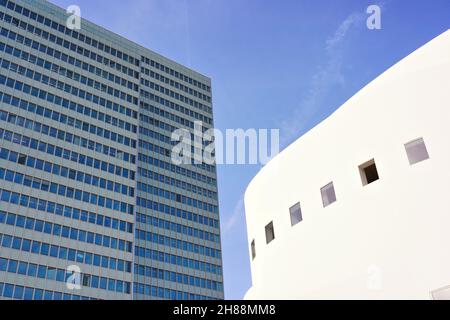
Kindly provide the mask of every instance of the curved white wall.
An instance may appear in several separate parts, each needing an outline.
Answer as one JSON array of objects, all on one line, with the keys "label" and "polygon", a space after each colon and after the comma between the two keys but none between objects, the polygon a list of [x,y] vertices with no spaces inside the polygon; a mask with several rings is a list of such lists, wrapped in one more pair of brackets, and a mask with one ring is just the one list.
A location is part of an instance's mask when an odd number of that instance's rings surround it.
[{"label": "curved white wall", "polygon": [[[247,292],[246,299],[430,299],[430,291],[450,285],[450,31],[447,31],[388,70],[349,100],[331,116],[287,148],[262,169],[249,185],[245,197],[245,204],[249,242],[255,239],[256,257],[251,262],[253,287]],[[431,159],[413,165],[409,164],[404,144],[422,136]],[[358,166],[374,158],[381,179],[366,186],[362,185]],[[320,188],[333,181],[338,201],[323,209]],[[302,205],[303,221],[291,227],[289,208],[298,202]],[[276,239],[266,245],[265,226],[273,220]]]}]

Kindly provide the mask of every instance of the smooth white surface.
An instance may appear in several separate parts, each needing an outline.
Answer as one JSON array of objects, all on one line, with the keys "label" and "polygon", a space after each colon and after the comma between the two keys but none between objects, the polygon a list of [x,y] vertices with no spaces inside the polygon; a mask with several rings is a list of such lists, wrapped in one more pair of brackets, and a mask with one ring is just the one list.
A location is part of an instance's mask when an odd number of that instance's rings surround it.
[{"label": "smooth white surface", "polygon": [[[327,119],[295,142],[266,165],[251,182],[246,192],[245,203],[249,243],[255,239],[256,257],[251,263],[253,287],[247,292],[246,299],[430,299],[432,291],[450,285],[450,31],[447,31],[388,70],[359,92]],[[431,159],[410,166],[405,149],[405,144],[423,137]],[[358,167],[371,159],[375,160],[380,179],[363,187]],[[332,181],[334,185],[337,201],[323,208],[320,189]],[[303,221],[291,227],[289,208],[297,203],[301,204]],[[265,226],[272,221],[274,225],[275,239],[266,245]]]}]

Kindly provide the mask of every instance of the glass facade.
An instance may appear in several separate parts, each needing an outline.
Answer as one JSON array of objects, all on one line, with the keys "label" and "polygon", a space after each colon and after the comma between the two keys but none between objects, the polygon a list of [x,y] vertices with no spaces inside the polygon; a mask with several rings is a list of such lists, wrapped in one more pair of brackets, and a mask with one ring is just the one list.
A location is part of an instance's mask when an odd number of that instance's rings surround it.
[{"label": "glass facade", "polygon": [[[210,79],[83,19],[80,30],[70,30],[66,25],[68,16],[64,10],[43,0],[0,0],[0,299],[44,299],[53,300],[74,299],[224,299],[216,166],[206,164],[174,164],[171,160],[171,151],[175,143],[170,138],[175,129],[187,129],[194,135],[195,121],[202,121],[204,131],[213,127],[213,121]],[[69,266],[78,266],[80,273],[80,288],[73,289],[67,283],[73,275]]]}]

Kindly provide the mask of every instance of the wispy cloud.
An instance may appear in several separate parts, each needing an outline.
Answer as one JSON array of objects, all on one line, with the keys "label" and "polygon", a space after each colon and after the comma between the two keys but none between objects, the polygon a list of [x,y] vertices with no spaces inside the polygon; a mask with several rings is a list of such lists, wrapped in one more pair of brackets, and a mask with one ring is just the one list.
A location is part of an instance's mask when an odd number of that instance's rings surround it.
[{"label": "wispy cloud", "polygon": [[330,53],[343,42],[351,27],[356,25],[363,21],[365,17],[364,13],[359,12],[355,12],[348,16],[339,26],[333,35],[333,36],[326,40],[326,48]]},{"label": "wispy cloud", "polygon": [[342,71],[344,60],[343,48],[345,48],[346,41],[351,31],[357,26],[364,29],[363,24],[366,18],[366,12],[354,12],[341,22],[336,30],[324,43],[324,49],[326,52],[326,61],[317,67],[316,73],[312,76],[309,89],[304,95],[298,106],[288,118],[281,122],[281,129],[282,133],[281,140],[283,146],[285,146],[298,136],[306,127],[314,115],[321,112],[324,107],[321,103],[334,86],[341,86],[345,85],[345,78]]},{"label": "wispy cloud", "polygon": [[222,235],[225,236],[235,227],[236,223],[242,220],[244,216],[244,200],[243,195],[237,202],[230,216],[228,216],[226,220],[223,224],[222,231]]}]

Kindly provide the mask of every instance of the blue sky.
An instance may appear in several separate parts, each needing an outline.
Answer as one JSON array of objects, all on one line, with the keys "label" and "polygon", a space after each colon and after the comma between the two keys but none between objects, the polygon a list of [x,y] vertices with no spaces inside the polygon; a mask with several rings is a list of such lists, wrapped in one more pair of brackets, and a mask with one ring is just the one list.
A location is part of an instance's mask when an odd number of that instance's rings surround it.
[{"label": "blue sky", "polygon": [[[386,0],[382,1],[348,0],[284,0],[278,1],[250,0],[50,0],[61,7],[77,4],[81,7],[83,17],[212,78],[216,128],[279,128],[282,148],[293,141],[326,117],[369,82],[398,61],[450,27],[450,0]],[[243,196],[247,185],[261,167],[257,165],[237,166],[220,165],[218,171],[226,299],[241,299],[251,284]],[[366,26],[366,8],[372,4],[382,5],[382,30],[368,30]]]}]

